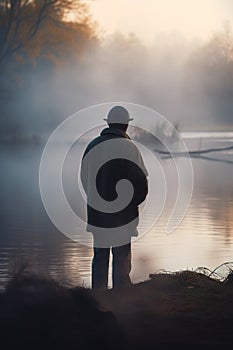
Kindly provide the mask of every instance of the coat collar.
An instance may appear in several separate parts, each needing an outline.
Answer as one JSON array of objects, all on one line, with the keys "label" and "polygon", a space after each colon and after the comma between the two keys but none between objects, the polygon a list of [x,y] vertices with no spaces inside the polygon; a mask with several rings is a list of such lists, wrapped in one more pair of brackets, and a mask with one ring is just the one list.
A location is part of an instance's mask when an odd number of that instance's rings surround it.
[{"label": "coat collar", "polygon": [[111,127],[107,128],[106,127],[103,131],[102,129],[101,136],[104,135],[111,134],[123,137],[129,139],[131,138],[127,135],[127,133],[121,130]]}]

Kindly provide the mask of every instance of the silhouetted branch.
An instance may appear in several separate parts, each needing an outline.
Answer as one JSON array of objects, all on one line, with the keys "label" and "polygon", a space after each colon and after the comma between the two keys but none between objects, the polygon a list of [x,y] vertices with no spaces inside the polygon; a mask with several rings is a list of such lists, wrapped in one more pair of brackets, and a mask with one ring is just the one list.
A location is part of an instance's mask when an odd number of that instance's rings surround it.
[{"label": "silhouetted branch", "polygon": [[53,6],[54,2],[55,1],[45,0],[43,2],[43,3],[40,8],[35,22],[30,29],[28,37],[28,40],[32,39],[35,36],[39,29],[41,23],[43,19],[47,9],[52,6]]},{"label": "silhouetted branch", "polygon": [[[172,153],[172,156],[185,156],[189,155],[190,156],[195,155],[199,156],[197,155],[213,152],[219,152],[223,151],[232,150],[233,148],[233,146],[229,146],[227,147],[218,148],[214,148],[203,150],[199,150],[183,152],[176,152]],[[169,155],[171,155],[171,152],[167,151],[163,151],[155,149],[154,150],[154,151],[160,154]]]}]

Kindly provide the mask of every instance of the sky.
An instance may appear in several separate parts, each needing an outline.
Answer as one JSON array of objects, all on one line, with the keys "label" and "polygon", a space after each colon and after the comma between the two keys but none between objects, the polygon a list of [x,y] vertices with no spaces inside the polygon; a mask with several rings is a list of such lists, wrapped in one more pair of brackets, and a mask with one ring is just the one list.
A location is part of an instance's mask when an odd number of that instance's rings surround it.
[{"label": "sky", "polygon": [[153,44],[157,33],[163,34],[176,33],[188,39],[208,39],[215,32],[221,29],[226,21],[233,22],[233,0],[83,0],[89,4],[90,11],[94,18],[105,32],[104,36],[114,32],[119,31],[126,35],[133,32],[146,44]]}]

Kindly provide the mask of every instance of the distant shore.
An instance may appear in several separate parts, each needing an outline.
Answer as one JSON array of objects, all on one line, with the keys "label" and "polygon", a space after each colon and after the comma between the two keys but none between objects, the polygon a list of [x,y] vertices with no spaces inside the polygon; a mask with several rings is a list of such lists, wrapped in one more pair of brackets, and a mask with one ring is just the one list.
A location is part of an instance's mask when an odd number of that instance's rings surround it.
[{"label": "distant shore", "polygon": [[[35,145],[45,144],[49,138],[52,132],[35,133],[31,133],[25,134],[21,133],[11,134],[4,133],[1,138],[0,143],[4,145]],[[211,138],[216,139],[225,137],[231,139],[233,138],[233,130],[230,125],[229,129],[221,128],[206,129],[188,130],[186,129],[178,131],[181,137],[185,139],[206,138],[210,139]],[[153,143],[159,142],[152,134],[148,135],[143,134],[132,138],[138,141],[146,142]],[[89,142],[91,138],[89,135],[86,139],[82,135],[82,142]],[[62,139],[60,143],[69,142],[69,135],[63,141]]]}]

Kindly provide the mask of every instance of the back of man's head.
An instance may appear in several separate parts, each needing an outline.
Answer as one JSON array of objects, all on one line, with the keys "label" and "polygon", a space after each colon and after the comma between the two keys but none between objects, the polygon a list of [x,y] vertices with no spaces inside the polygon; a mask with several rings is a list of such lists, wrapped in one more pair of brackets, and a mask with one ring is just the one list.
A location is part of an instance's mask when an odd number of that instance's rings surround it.
[{"label": "back of man's head", "polygon": [[126,131],[128,127],[128,124],[114,123],[110,123],[108,124],[110,128],[113,128],[118,129],[124,131]]},{"label": "back of man's head", "polygon": [[129,122],[129,121],[133,120],[133,119],[129,117],[129,112],[124,107],[120,106],[114,106],[108,113],[107,118],[103,120],[107,121],[108,124],[128,124]]}]

